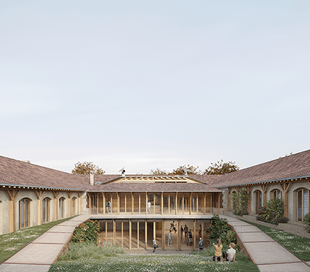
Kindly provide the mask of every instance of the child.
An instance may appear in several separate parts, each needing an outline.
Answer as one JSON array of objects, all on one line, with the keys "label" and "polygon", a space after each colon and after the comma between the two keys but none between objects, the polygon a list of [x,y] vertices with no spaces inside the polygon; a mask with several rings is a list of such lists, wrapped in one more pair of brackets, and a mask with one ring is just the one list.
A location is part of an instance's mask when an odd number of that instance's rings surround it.
[{"label": "child", "polygon": [[235,260],[236,250],[234,249],[235,245],[234,243],[230,243],[229,248],[227,251],[228,257],[228,262],[233,262],[231,261],[235,262]]},{"label": "child", "polygon": [[155,239],[154,241],[153,239],[153,253],[154,255],[157,247],[158,249],[158,246]]},{"label": "child", "polygon": [[222,249],[223,245],[221,243],[221,239],[218,238],[217,240],[217,244],[216,246],[213,242],[213,245],[215,248],[214,260],[217,262],[218,261],[222,261]]}]

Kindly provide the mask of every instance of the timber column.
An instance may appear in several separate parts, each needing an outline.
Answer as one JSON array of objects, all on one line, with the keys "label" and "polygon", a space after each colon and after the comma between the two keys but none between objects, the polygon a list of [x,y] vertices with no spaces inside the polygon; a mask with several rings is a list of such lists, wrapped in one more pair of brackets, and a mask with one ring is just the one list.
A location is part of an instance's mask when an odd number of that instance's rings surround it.
[{"label": "timber column", "polygon": [[38,211],[37,209],[38,213],[37,215],[38,217],[38,225],[41,225],[41,200],[44,193],[44,191],[36,191],[38,190],[35,191],[37,198],[37,205],[38,203],[37,207]]},{"label": "timber column", "polygon": [[280,184],[282,189],[284,193],[284,217],[287,217],[288,219],[288,192],[291,185],[291,183],[283,183],[285,184]]},{"label": "timber column", "polygon": [[[59,220],[58,219],[58,201],[59,191],[53,191],[54,199],[54,213],[55,221]],[[80,193],[78,193],[79,197],[79,214],[80,212]]]},{"label": "timber column", "polygon": [[10,191],[6,191],[9,197],[10,201],[10,232],[14,232],[15,228],[15,200],[19,192],[19,190],[8,190]]},{"label": "timber column", "polygon": [[263,184],[259,187],[261,187],[263,194],[263,204],[265,205],[267,201],[267,191],[268,185],[267,184]]},{"label": "timber column", "polygon": [[251,187],[249,187],[251,186],[247,187],[247,192],[249,196],[248,198],[247,209],[248,207],[248,212],[250,215],[251,211]]}]

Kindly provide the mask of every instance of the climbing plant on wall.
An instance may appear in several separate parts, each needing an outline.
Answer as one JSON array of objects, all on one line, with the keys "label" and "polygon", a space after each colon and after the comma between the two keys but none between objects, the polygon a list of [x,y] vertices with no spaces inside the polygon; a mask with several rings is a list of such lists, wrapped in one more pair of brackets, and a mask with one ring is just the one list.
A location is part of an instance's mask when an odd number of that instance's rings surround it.
[{"label": "climbing plant on wall", "polygon": [[241,188],[241,189],[237,191],[232,194],[231,195],[233,202],[233,206],[234,210],[233,213],[237,215],[243,215],[248,214],[248,200],[250,196],[250,195],[245,188]]}]

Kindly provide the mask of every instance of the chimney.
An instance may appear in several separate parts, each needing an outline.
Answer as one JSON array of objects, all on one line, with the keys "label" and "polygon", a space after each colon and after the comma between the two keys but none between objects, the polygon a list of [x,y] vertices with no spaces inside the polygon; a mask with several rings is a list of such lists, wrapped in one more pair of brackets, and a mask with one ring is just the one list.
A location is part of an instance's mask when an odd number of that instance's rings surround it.
[{"label": "chimney", "polygon": [[94,186],[95,181],[94,180],[95,178],[93,173],[91,173],[90,176],[90,185],[93,186]]}]

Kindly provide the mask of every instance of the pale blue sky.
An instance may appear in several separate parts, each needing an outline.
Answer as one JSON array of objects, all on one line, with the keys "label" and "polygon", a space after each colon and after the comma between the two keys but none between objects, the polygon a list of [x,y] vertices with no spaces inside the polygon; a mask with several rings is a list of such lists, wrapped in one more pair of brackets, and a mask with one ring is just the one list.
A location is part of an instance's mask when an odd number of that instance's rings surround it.
[{"label": "pale blue sky", "polygon": [[189,163],[202,169],[219,160],[234,161],[242,168],[277,158],[284,155],[309,149],[310,120],[310,1],[229,1],[18,1],[1,1],[0,10],[0,132],[0,155],[70,172],[77,161],[92,161],[109,173],[116,173],[125,165],[127,173],[147,173],[158,167],[169,171],[181,165]]}]

